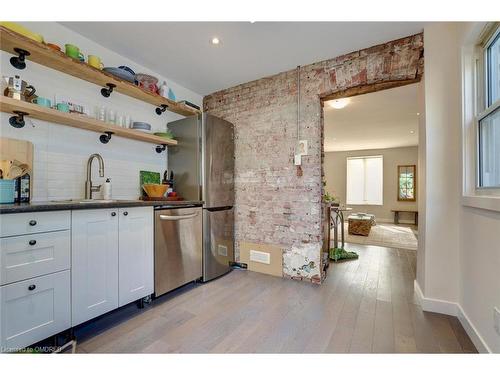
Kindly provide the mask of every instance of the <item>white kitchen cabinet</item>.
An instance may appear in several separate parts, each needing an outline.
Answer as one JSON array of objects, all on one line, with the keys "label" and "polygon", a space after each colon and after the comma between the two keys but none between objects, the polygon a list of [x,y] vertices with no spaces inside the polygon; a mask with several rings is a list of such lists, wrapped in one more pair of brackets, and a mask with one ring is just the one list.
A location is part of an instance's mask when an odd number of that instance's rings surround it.
[{"label": "white kitchen cabinet", "polygon": [[70,239],[71,235],[69,230],[50,232],[8,237],[0,239],[0,285],[3,285],[35,277],[68,269],[70,268]]},{"label": "white kitchen cabinet", "polygon": [[118,209],[94,209],[92,210],[76,210],[72,212],[72,325],[75,326],[86,321],[103,314],[118,307]]},{"label": "white kitchen cabinet", "polygon": [[152,207],[136,207],[132,208],[119,208],[119,269],[119,305],[121,306],[144,297],[153,293],[154,285],[154,266],[153,237],[153,211]]},{"label": "white kitchen cabinet", "polygon": [[0,215],[0,237],[5,237],[53,231],[66,230],[70,228],[70,220],[71,212],[66,210],[66,211],[33,212],[24,213],[6,214]]},{"label": "white kitchen cabinet", "polygon": [[0,287],[0,343],[1,351],[16,351],[69,328],[71,323],[70,296],[70,270],[59,272],[7,285]]}]

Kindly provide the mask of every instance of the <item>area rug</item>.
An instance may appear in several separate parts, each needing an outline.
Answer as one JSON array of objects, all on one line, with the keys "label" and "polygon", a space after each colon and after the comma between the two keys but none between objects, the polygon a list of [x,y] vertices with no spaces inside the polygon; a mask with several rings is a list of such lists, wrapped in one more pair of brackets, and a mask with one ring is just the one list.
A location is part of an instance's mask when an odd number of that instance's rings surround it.
[{"label": "area rug", "polygon": [[[399,225],[380,223],[372,227],[369,236],[352,235],[348,234],[348,223],[345,223],[345,242],[349,243],[380,246],[413,250],[417,250],[418,243],[417,239],[418,233],[415,226],[407,225]],[[330,237],[333,239],[333,229]],[[340,240],[340,227],[339,229],[339,242]],[[333,241],[331,241],[331,246],[333,246]]]}]

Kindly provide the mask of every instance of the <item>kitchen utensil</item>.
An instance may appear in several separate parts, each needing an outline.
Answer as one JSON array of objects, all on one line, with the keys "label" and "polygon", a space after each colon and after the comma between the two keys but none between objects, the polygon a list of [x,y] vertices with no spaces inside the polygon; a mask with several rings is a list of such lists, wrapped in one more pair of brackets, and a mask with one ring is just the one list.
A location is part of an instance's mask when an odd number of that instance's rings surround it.
[{"label": "kitchen utensil", "polygon": [[13,77],[9,77],[8,82],[8,87],[4,91],[4,95],[14,99],[30,102],[35,98],[34,93],[35,95],[36,89],[32,85],[28,85],[27,82],[21,79],[20,76],[17,75]]},{"label": "kitchen utensil", "polygon": [[123,69],[112,67],[106,67],[102,69],[104,71],[111,74],[112,75],[129,82],[134,83],[134,75],[132,74],[128,71]]},{"label": "kitchen utensil", "polygon": [[95,55],[88,55],[88,65],[89,65],[97,69],[102,70],[103,68],[104,67],[102,62],[101,61],[100,57],[99,57]]},{"label": "kitchen utensil", "polygon": [[66,44],[65,47],[65,51],[66,55],[74,59],[82,61],[84,60],[84,56],[83,55],[80,51],[79,47],[76,46],[71,44]]},{"label": "kitchen utensil", "polygon": [[154,198],[159,197],[163,197],[168,187],[168,185],[160,184],[144,184],[142,187],[148,196]]},{"label": "kitchen utensil", "polygon": [[44,39],[42,35],[35,33],[21,25],[13,22],[7,22],[1,21],[0,25],[5,27],[17,33],[25,36],[38,42],[43,43]]},{"label": "kitchen utensil", "polygon": [[56,51],[61,51],[61,47],[59,45],[51,43],[47,43],[46,46]]},{"label": "kitchen utensil", "polygon": [[33,99],[32,102],[41,106],[49,108],[51,107],[51,102],[49,99],[41,97],[36,97],[38,98]]},{"label": "kitchen utensil", "polygon": [[69,105],[66,103],[57,103],[56,107],[58,111],[69,113]]},{"label": "kitchen utensil", "polygon": [[135,75],[135,79],[137,82],[139,87],[154,93],[158,93],[158,86],[157,88],[158,79],[155,77],[147,74],[139,73]]}]

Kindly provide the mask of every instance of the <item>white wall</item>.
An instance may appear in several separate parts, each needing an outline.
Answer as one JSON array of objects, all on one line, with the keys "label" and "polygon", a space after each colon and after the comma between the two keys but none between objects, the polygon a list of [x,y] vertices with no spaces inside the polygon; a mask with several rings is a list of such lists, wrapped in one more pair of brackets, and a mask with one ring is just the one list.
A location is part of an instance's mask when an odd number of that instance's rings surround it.
[{"label": "white wall", "polygon": [[[470,34],[482,25],[467,23],[430,24],[424,31],[425,59],[425,144],[420,143],[420,147],[426,154],[425,173],[425,239],[419,238],[420,247],[417,256],[417,267],[423,269],[417,269],[417,282],[423,293],[423,307],[428,310],[458,315],[479,350],[500,353],[500,336],[494,330],[493,308],[500,305],[500,212],[497,198],[480,198],[493,200],[480,205],[491,209],[468,207],[476,201],[470,190],[473,163],[469,161],[475,157],[470,154],[469,146],[474,144],[470,139],[470,108],[474,106],[467,90],[471,90],[470,81],[462,72],[462,55],[471,41]],[[462,157],[463,144],[467,153]],[[465,122],[465,132],[461,131]],[[472,65],[465,66],[469,70]]]},{"label": "white wall", "polygon": [[[457,25],[448,23],[429,24],[424,30],[425,68],[424,82],[425,98],[425,140],[424,144],[426,156],[425,173],[425,238],[417,257],[425,256],[425,277],[417,280],[426,297],[440,300],[458,301],[458,261],[459,233],[460,178],[460,101],[461,97],[459,79],[460,75],[458,62],[459,52],[457,42]],[[417,273],[422,278],[423,273]]]},{"label": "white wall", "polygon": [[[136,199],[139,195],[139,170],[164,171],[166,167],[166,153],[156,154],[153,144],[113,137],[107,145],[100,143],[98,133],[72,128],[33,119],[22,129],[14,129],[8,123],[9,114],[0,113],[0,136],[28,140],[34,143],[34,188],[33,199],[37,201],[78,198],[83,198],[86,166],[86,162],[89,155],[96,152],[103,156],[105,163],[105,175],[112,178],[113,186],[113,197],[121,199]],[[158,116],[151,105],[115,92],[107,99],[100,94],[100,87],[76,78],[28,61],[26,70],[18,70],[12,67],[8,60],[13,55],[0,51],[1,75],[6,76],[18,75],[37,88],[37,95],[52,99],[55,93],[65,94],[75,100],[81,100],[92,108],[103,105],[125,115],[130,115],[132,119],[151,123],[155,131],[164,130],[168,122],[182,117],[166,111],[162,116]],[[100,56],[106,66],[128,65],[137,73],[141,72],[153,74],[166,82],[171,86],[179,100],[185,99],[201,106],[202,96],[186,89],[165,77],[160,76],[133,62],[133,55],[126,58],[115,53],[54,22],[22,23],[32,30],[43,35],[46,42],[52,42],[64,47],[65,43],[78,45],[85,55],[92,54]],[[93,180],[97,185],[103,182],[94,166]]]},{"label": "white wall", "polygon": [[[384,222],[393,222],[393,214],[390,210],[398,208],[401,209],[413,210],[417,210],[417,202],[403,202],[397,200],[398,188],[397,165],[417,165],[418,161],[418,146],[412,147],[405,147],[370,150],[357,150],[341,152],[325,152],[324,166],[326,185],[326,190],[335,196],[339,197],[341,203],[346,203],[346,161],[347,157],[378,155],[383,155],[383,205],[356,205],[348,204],[356,212],[366,212],[375,215],[377,220]],[[401,222],[413,223],[413,215],[401,213]]]}]

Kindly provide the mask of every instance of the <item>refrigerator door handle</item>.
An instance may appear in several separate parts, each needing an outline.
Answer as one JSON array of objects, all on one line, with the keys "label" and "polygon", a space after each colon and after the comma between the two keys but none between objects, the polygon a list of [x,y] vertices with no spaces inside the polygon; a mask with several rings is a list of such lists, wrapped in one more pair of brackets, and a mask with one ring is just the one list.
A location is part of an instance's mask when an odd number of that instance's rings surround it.
[{"label": "refrigerator door handle", "polygon": [[198,214],[198,212],[195,213],[186,215],[173,216],[167,215],[159,215],[160,219],[163,220],[176,221],[190,219],[196,217]]}]

